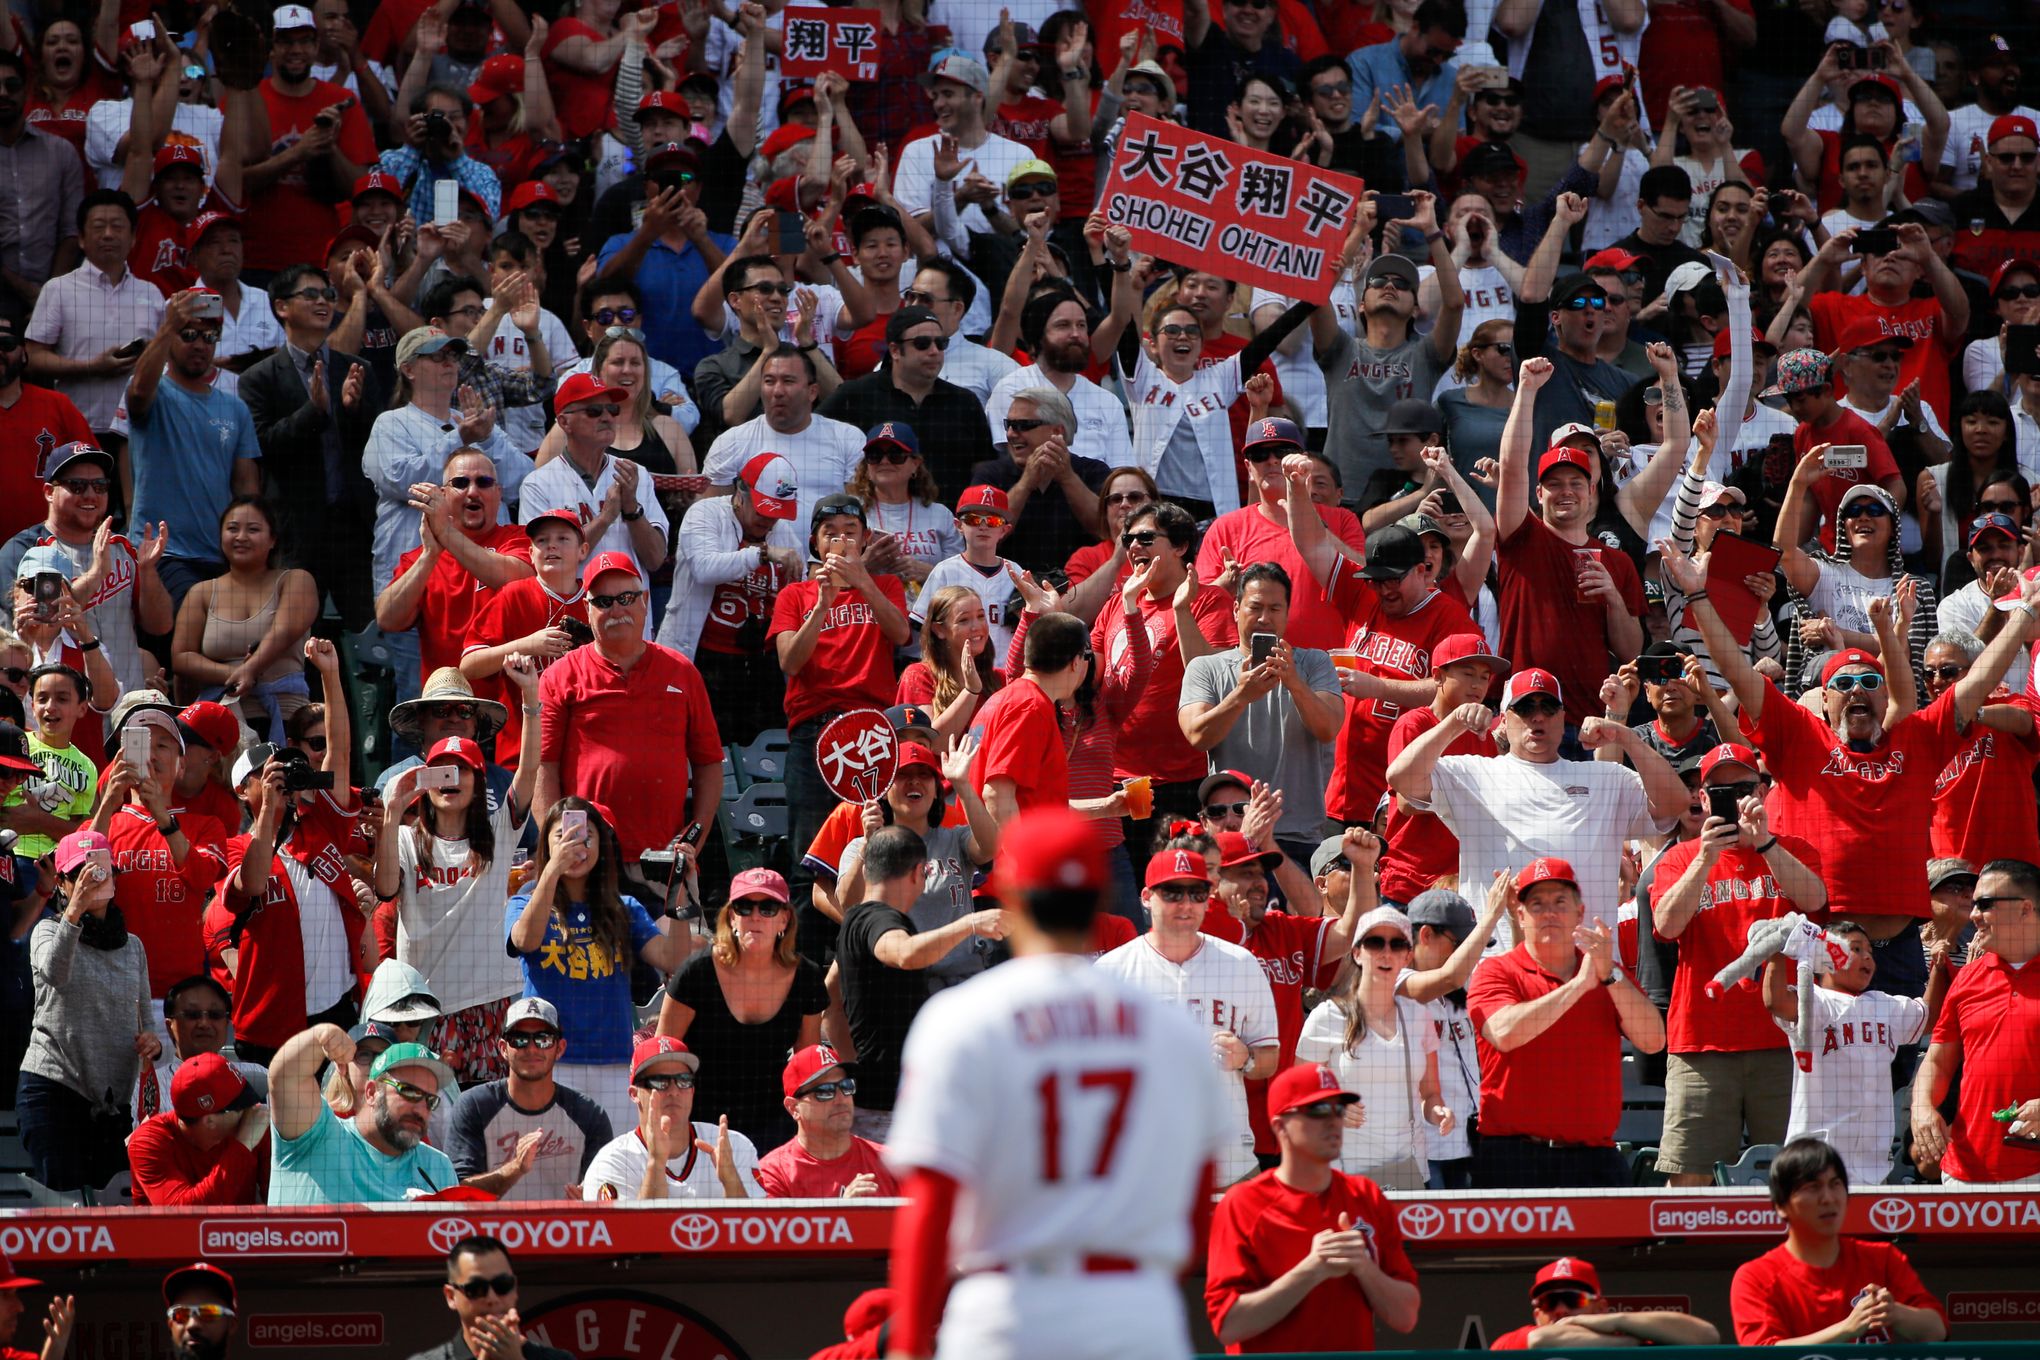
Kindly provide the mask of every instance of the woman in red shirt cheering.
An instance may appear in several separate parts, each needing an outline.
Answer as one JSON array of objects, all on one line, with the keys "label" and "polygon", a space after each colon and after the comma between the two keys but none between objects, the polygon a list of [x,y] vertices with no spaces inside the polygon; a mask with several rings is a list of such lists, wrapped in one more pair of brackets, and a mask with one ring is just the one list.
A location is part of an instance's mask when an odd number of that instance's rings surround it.
[{"label": "woman in red shirt cheering", "polygon": [[1787,1227],[1786,1242],[1739,1268],[1731,1286],[1731,1305],[1736,1338],[1740,1345],[1811,1345],[1860,1342],[1939,1342],[1948,1336],[1946,1313],[1895,1245],[1841,1236],[1849,1196],[1847,1170],[1835,1148],[1815,1137],[1788,1142],[1771,1165],[1769,1180],[1772,1199]]}]

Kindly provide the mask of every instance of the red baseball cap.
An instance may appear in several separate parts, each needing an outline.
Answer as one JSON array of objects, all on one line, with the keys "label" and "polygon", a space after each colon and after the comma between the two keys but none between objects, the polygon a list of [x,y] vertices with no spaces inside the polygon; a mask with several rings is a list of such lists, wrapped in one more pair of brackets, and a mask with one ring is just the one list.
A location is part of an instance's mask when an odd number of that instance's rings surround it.
[{"label": "red baseball cap", "polygon": [[1698,772],[1703,781],[1716,769],[1723,765],[1738,765],[1746,767],[1754,775],[1762,774],[1758,755],[1749,747],[1738,743],[1726,742],[1715,747],[1702,756],[1698,766]]},{"label": "red baseball cap", "polygon": [[565,524],[571,528],[585,541],[586,537],[585,528],[577,511],[571,508],[562,507],[547,510],[532,518],[525,526],[528,536],[535,536],[535,532],[539,525],[548,521],[555,521]]},{"label": "red baseball cap", "polygon": [[1024,893],[1033,890],[1102,892],[1110,882],[1105,849],[1091,828],[1091,823],[1065,808],[1051,807],[1033,809],[1015,818],[1002,830],[998,877],[1001,890]]},{"label": "red baseball cap", "polygon": [[639,116],[651,112],[662,112],[686,119],[692,118],[691,111],[682,95],[676,92],[666,91],[654,91],[643,96],[637,109]]},{"label": "red baseball cap", "polygon": [[1881,675],[1885,672],[1882,664],[1873,654],[1857,649],[1844,649],[1833,654],[1822,668],[1820,679],[1822,687],[1826,687],[1843,668],[1854,665],[1861,665],[1869,667]]},{"label": "red baseball cap", "polygon": [[1478,633],[1469,632],[1450,635],[1441,641],[1432,649],[1431,670],[1434,675],[1447,666],[1469,662],[1481,662],[1486,664],[1496,673],[1507,671],[1511,665],[1507,659],[1489,652],[1485,637]]},{"label": "red baseball cap", "polygon": [[1875,315],[1861,315],[1850,321],[1841,331],[1833,351],[1837,356],[1859,349],[1887,343],[1903,348],[1910,348],[1914,342],[1904,334],[1889,332]]},{"label": "red baseball cap", "polygon": [[737,874],[730,882],[728,900],[735,901],[751,896],[758,896],[783,904],[790,904],[790,889],[785,880],[777,871],[761,867],[754,867]]},{"label": "red baseball cap", "polygon": [[1596,460],[1592,454],[1587,451],[1568,444],[1553,444],[1541,458],[1538,465],[1537,476],[1539,482],[1560,466],[1572,466],[1579,470],[1592,481],[1597,473]]},{"label": "red baseball cap", "polygon": [[1258,849],[1248,842],[1242,833],[1234,831],[1222,831],[1216,837],[1220,854],[1221,869],[1253,864],[1266,868],[1277,867],[1282,861],[1283,856],[1280,851]]},{"label": "red baseball cap", "polygon": [[677,1058],[689,1072],[698,1071],[701,1061],[680,1038],[662,1035],[652,1035],[637,1041],[632,1053],[630,1078],[633,1085],[649,1066],[666,1060]]},{"label": "red baseball cap", "polygon": [[514,188],[505,199],[503,205],[504,216],[529,208],[536,204],[551,205],[556,211],[560,206],[559,197],[546,181],[533,179],[525,181]]},{"label": "red baseball cap", "polygon": [[321,260],[329,260],[344,247],[353,244],[364,246],[372,250],[380,247],[381,235],[362,223],[350,223],[341,228],[326,244]]},{"label": "red baseball cap", "polygon": [[612,551],[601,553],[589,562],[583,576],[584,585],[591,587],[603,574],[614,573],[626,574],[641,584],[643,578],[634,559],[626,553]]},{"label": "red baseball cap", "polygon": [[2000,140],[2015,138],[2024,138],[2040,145],[2040,129],[2036,129],[2034,120],[2026,116],[2014,113],[1997,117],[1990,125],[1986,139],[1986,149],[1993,149]]},{"label": "red baseball cap", "polygon": [[857,1337],[887,1321],[896,1306],[897,1296],[891,1288],[881,1287],[864,1291],[854,1300],[844,1314],[845,1337]]},{"label": "red baseball cap", "polygon": [[185,143],[177,142],[167,144],[160,148],[154,155],[152,176],[159,176],[172,166],[183,166],[190,168],[203,176],[205,171],[203,155],[197,147]]},{"label": "red baseball cap", "polygon": [[969,487],[959,496],[956,509],[959,515],[967,511],[991,511],[1010,519],[1009,499],[1005,491],[995,486],[982,484]]},{"label": "red baseball cap", "polygon": [[[165,1304],[172,1304],[187,1288],[198,1287],[210,1290],[231,1307],[237,1304],[237,1293],[234,1278],[222,1269],[209,1263],[199,1262],[170,1271],[163,1279],[162,1293]],[[33,1281],[15,1281],[10,1284],[40,1283]],[[1,1283],[0,1287],[10,1287]]]},{"label": "red baseball cap", "polygon": [[1534,860],[1519,873],[1515,884],[1518,894],[1526,893],[1533,887],[1546,882],[1563,882],[1578,889],[1578,879],[1570,863],[1566,860],[1554,857],[1541,857]]},{"label": "red baseball cap", "polygon": [[813,1044],[797,1050],[788,1061],[782,1071],[782,1091],[787,1098],[794,1097],[798,1091],[832,1068],[843,1066],[843,1062],[833,1048],[826,1044]]},{"label": "red baseball cap", "polygon": [[1993,272],[1990,279],[1990,292],[1995,294],[2008,274],[2021,269],[2040,277],[2040,264],[2029,258],[2013,258],[2002,262]]},{"label": "red baseball cap", "polygon": [[477,105],[484,105],[499,97],[521,94],[525,80],[525,63],[521,56],[509,52],[488,58],[480,67],[474,80],[467,89],[468,97]]},{"label": "red baseball cap", "polygon": [[1864,74],[1848,86],[1847,98],[1852,102],[1868,88],[1874,88],[1881,91],[1902,109],[1904,102],[1904,93],[1898,82],[1890,76],[1881,74]]},{"label": "red baseball cap", "polygon": [[912,766],[925,766],[940,775],[941,765],[934,751],[926,745],[916,742],[902,742],[898,750],[896,769],[901,772]]},{"label": "red baseball cap", "polygon": [[195,250],[207,234],[217,227],[224,225],[240,228],[240,219],[235,214],[214,211],[200,213],[185,229],[185,241],[187,250]]},{"label": "red baseball cap", "polygon": [[1266,1090],[1266,1108],[1270,1117],[1280,1117],[1302,1107],[1326,1101],[1335,1101],[1345,1104],[1356,1102],[1360,1099],[1358,1095],[1343,1088],[1338,1078],[1328,1066],[1318,1063],[1295,1063],[1271,1079]]},{"label": "red baseball cap", "polygon": [[791,148],[813,139],[816,134],[815,128],[798,124],[784,124],[774,130],[763,143],[760,154],[769,162]]},{"label": "red baseball cap", "polygon": [[218,1052],[207,1052],[181,1063],[171,1081],[172,1106],[177,1118],[195,1121],[209,1114],[246,1108],[256,1103],[254,1094],[242,1074]]},{"label": "red baseball cap", "polygon": [[1533,694],[1541,694],[1563,703],[1563,696],[1559,681],[1551,672],[1537,668],[1527,668],[1511,674],[1504,688],[1501,707],[1505,710],[1511,709],[1521,700]]},{"label": "red baseball cap", "polygon": [[368,172],[356,180],[349,200],[357,202],[363,197],[372,193],[386,194],[402,203],[405,197],[402,182],[393,174],[377,169]]},{"label": "red baseball cap", "polygon": [[1163,849],[1151,857],[1144,876],[1144,887],[1151,888],[1172,883],[1193,882],[1209,886],[1211,881],[1204,855],[1185,849]]},{"label": "red baseball cap", "polygon": [[1583,1291],[1594,1296],[1600,1296],[1601,1288],[1597,1273],[1592,1264],[1579,1258],[1561,1257],[1540,1269],[1530,1290],[1530,1296],[1533,1301],[1549,1287]]},{"label": "red baseball cap", "polygon": [[484,770],[484,762],[479,745],[473,740],[459,736],[448,736],[433,746],[427,755],[426,764],[430,765],[444,757],[477,772]]},{"label": "red baseball cap", "polygon": [[790,461],[781,454],[767,452],[757,454],[747,461],[738,477],[749,490],[753,510],[771,519],[792,520],[798,517],[796,473]]},{"label": "red baseball cap", "polygon": [[554,401],[555,411],[561,411],[579,403],[594,400],[621,402],[628,401],[628,394],[622,389],[604,384],[590,373],[581,372],[574,374],[558,385]]},{"label": "red baseball cap", "polygon": [[240,723],[226,707],[215,702],[200,700],[188,705],[178,716],[178,720],[203,743],[217,753],[223,754],[234,750],[240,743],[242,736]]},{"label": "red baseball cap", "polygon": [[[1732,329],[1725,328],[1716,334],[1713,349],[1713,357],[1718,358],[1725,357],[1730,354],[1734,337]],[[1761,332],[1752,327],[1751,332],[1751,342],[1753,349],[1761,349],[1776,353],[1776,347]]]},{"label": "red baseball cap", "polygon": [[1643,262],[1644,257],[1616,247],[1608,247],[1596,252],[1585,260],[1582,265],[1583,272],[1589,273],[1614,271],[1627,272]]}]

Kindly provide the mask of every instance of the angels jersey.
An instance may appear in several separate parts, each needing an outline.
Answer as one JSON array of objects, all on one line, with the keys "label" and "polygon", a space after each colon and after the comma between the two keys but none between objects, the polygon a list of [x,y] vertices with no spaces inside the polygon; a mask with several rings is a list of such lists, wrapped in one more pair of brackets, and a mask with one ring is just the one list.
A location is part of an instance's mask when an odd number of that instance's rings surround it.
[{"label": "angels jersey", "polygon": [[[902,1178],[922,1167],[945,1174],[960,1185],[950,1236],[951,1265],[966,1275],[1001,1268],[1049,1267],[1085,1256],[1119,1256],[1172,1277],[1191,1251],[1192,1202],[1202,1164],[1219,1160],[1234,1124],[1204,1035],[1151,987],[1129,982],[1109,969],[1110,958],[1144,946],[1138,939],[1096,965],[1079,956],[1024,956],[930,998],[914,1021],[904,1047],[902,1083],[885,1149],[886,1160]],[[1261,970],[1244,951],[1233,949],[1257,981]],[[1274,1041],[1271,1011],[1264,1032]],[[1231,1096],[1244,1101],[1236,1078]]]},{"label": "angels jersey", "polygon": [[[1894,1113],[1886,1078],[1898,1048],[1919,1041],[1926,1027],[1924,1001],[1869,991],[1856,996],[1816,986],[1811,1072],[1794,1071],[1787,1139],[1814,1136],[1824,1139],[1841,1154],[1852,1184],[1878,1184],[1891,1172]],[[1774,1018],[1789,1034],[1793,1023]]]},{"label": "angels jersey", "polygon": [[[1220,1031],[1232,1033],[1250,1049],[1278,1044],[1279,1030],[1272,990],[1258,959],[1245,948],[1202,935],[1197,952],[1179,966],[1164,957],[1147,934],[1098,959],[1098,967],[1128,981],[1150,995],[1185,1008],[1196,1026],[1208,1033],[1202,1060],[1208,1067],[1213,1061],[1208,1035]],[[1224,1154],[1218,1158],[1217,1184],[1227,1185],[1257,1171],[1244,1080],[1236,1073],[1222,1073],[1226,1113],[1218,1125],[1225,1133]]]}]

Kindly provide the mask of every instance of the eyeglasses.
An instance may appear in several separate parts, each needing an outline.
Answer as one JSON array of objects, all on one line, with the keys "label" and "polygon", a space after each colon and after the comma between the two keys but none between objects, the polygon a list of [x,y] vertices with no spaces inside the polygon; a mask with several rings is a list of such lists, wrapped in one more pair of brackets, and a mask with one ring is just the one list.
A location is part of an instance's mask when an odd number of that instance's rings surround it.
[{"label": "eyeglasses", "polygon": [[1900,363],[1903,357],[1901,351],[1895,349],[1857,350],[1853,357],[1880,365]]},{"label": "eyeglasses", "polygon": [[853,1078],[845,1077],[836,1081],[816,1084],[797,1093],[797,1097],[805,1097],[824,1102],[833,1101],[839,1093],[847,1097],[853,1097],[856,1091],[856,1083]]},{"label": "eyeglasses", "polygon": [[2034,164],[2036,159],[2040,159],[2040,152],[2027,151],[2023,152],[1990,152],[1991,158],[2001,165],[2016,166],[2025,166]]},{"label": "eyeglasses", "polygon": [[2008,284],[1999,289],[1995,296],[1999,300],[2040,298],[2040,283],[2028,283],[2026,284]]},{"label": "eyeglasses", "polygon": [[490,1278],[474,1277],[455,1286],[461,1294],[471,1300],[480,1300],[492,1292],[500,1296],[509,1296],[516,1291],[518,1283],[514,1274],[506,1272]]},{"label": "eyeglasses", "polygon": [[598,310],[592,314],[592,319],[605,327],[619,322],[627,325],[636,321],[639,314],[638,309],[632,307],[610,308],[605,307]]},{"label": "eyeglasses", "polygon": [[1972,910],[1977,911],[1991,912],[2001,903],[2030,901],[2030,899],[2020,895],[2007,895],[1984,896],[1979,895],[1972,898]]},{"label": "eyeglasses", "polygon": [[1720,520],[1732,515],[1740,519],[1745,513],[1743,507],[1730,503],[1722,502],[1705,507],[1699,512],[1702,516],[1711,520]]},{"label": "eyeglasses", "polygon": [[1859,689],[1867,693],[1876,691],[1884,687],[1885,681],[1883,675],[1873,672],[1838,674],[1828,681],[1826,687],[1840,693],[1849,693]]},{"label": "eyeglasses", "polygon": [[1150,889],[1158,898],[1166,902],[1178,903],[1205,900],[1210,894],[1200,887],[1175,885],[1165,885]]},{"label": "eyeglasses", "polygon": [[1598,295],[1580,295],[1570,298],[1562,305],[1563,309],[1571,311],[1604,310],[1609,306],[1609,298]]},{"label": "eyeglasses", "polygon": [[645,592],[641,590],[628,590],[613,594],[605,595],[597,594],[589,596],[590,601],[599,609],[605,610],[618,607],[627,607],[635,604],[642,598]]},{"label": "eyeglasses", "polygon": [[1540,1302],[1548,1308],[1566,1308],[1577,1309],[1583,1307],[1588,1296],[1585,1292],[1569,1290],[1548,1291],[1538,1296]]},{"label": "eyeglasses", "polygon": [[920,455],[894,444],[888,444],[875,448],[865,450],[866,461],[878,463],[901,464]]},{"label": "eyeglasses", "polygon": [[227,1019],[230,1013],[224,1009],[180,1011],[170,1015],[169,1019],[188,1022],[203,1021],[221,1022]]},{"label": "eyeglasses", "polygon": [[946,297],[941,297],[919,290],[908,290],[902,294],[902,301],[905,305],[932,308],[938,305],[950,303],[953,299]]},{"label": "eyeglasses", "polygon": [[1892,518],[1892,510],[1882,502],[1868,499],[1858,501],[1840,510],[1837,519],[1843,522],[1860,517],[1881,518]]},{"label": "eyeglasses", "polygon": [[551,1029],[538,1031],[516,1031],[504,1032],[502,1036],[504,1042],[514,1049],[521,1050],[535,1048],[541,1051],[551,1050],[558,1042],[560,1035]]},{"label": "eyeglasses", "polygon": [[998,527],[1008,522],[1005,518],[994,513],[975,511],[967,511],[957,516],[957,522],[967,527]]},{"label": "eyeglasses", "polygon": [[113,484],[110,478],[64,478],[57,483],[72,495],[99,494],[106,494]]},{"label": "eyeglasses", "polygon": [[1347,1102],[1331,1100],[1312,1103],[1294,1108],[1288,1113],[1316,1119],[1340,1117]]},{"label": "eyeglasses", "polygon": [[440,1102],[440,1095],[426,1091],[411,1084],[389,1077],[378,1078],[379,1083],[409,1103],[421,1104],[429,1111],[436,1110]]},{"label": "eyeglasses", "polygon": [[227,1305],[219,1303],[177,1305],[167,1308],[166,1315],[172,1326],[185,1326],[195,1322],[211,1321],[235,1318],[236,1314],[234,1309]]},{"label": "eyeglasses", "polygon": [[614,417],[620,414],[622,407],[617,403],[600,403],[592,402],[571,407],[565,414],[578,414],[591,418]]},{"label": "eyeglasses", "polygon": [[179,330],[179,337],[182,342],[188,344],[202,342],[210,344],[217,344],[221,337],[221,331],[217,329],[187,329]]},{"label": "eyeglasses", "polygon": [[471,488],[480,491],[496,488],[499,483],[497,478],[491,475],[474,475],[449,477],[444,485],[452,489],[465,491]]},{"label": "eyeglasses", "polygon": [[1032,182],[1011,186],[1006,190],[1008,199],[1015,202],[1054,196],[1058,191],[1057,185],[1053,183]]},{"label": "eyeglasses", "polygon": [[768,900],[756,901],[747,899],[729,903],[729,911],[733,916],[747,919],[756,916],[769,919],[779,916],[785,909],[785,904]]},{"label": "eyeglasses", "polygon": [[662,1093],[669,1090],[692,1090],[695,1086],[694,1074],[687,1072],[644,1075],[636,1079],[634,1083],[641,1089],[657,1093]]},{"label": "eyeglasses", "polygon": [[784,282],[762,282],[749,285],[738,291],[754,292],[764,294],[775,294],[781,297],[790,296],[795,290],[795,285]]},{"label": "eyeglasses", "polygon": [[328,286],[321,288],[307,287],[287,295],[287,299],[334,302],[340,296],[335,288]]},{"label": "eyeglasses", "polygon": [[303,747],[313,752],[322,754],[327,750],[328,740],[324,735],[299,737],[293,744]]},{"label": "eyeglasses", "polygon": [[1137,544],[1144,547],[1151,546],[1162,536],[1158,530],[1145,529],[1136,531],[1130,530],[1122,532],[1120,539],[1122,546],[1129,547]]},{"label": "eyeglasses", "polygon": [[1179,323],[1164,324],[1157,328],[1157,334],[1164,336],[1185,338],[1195,336],[1201,336],[1201,327],[1194,325],[1187,325]]},{"label": "eyeglasses", "polygon": [[1950,663],[1945,663],[1940,665],[1924,667],[1925,674],[1942,681],[1951,683],[1960,679],[1968,673],[1969,667]]},{"label": "eyeglasses", "polygon": [[1038,419],[1015,419],[1010,417],[1003,420],[1004,429],[1009,433],[1028,433],[1048,423],[1047,421]]},{"label": "eyeglasses", "polygon": [[924,336],[907,337],[898,343],[904,346],[909,346],[918,351],[925,352],[931,348],[937,351],[946,351],[950,339],[946,336]]},{"label": "eyeglasses", "polygon": [[1522,103],[1522,96],[1513,93],[1493,91],[1483,91],[1476,95],[1476,102],[1485,102],[1499,105],[1505,107],[1519,107]]},{"label": "eyeglasses", "polygon": [[1339,81],[1331,83],[1319,84],[1310,87],[1310,93],[1315,96],[1337,97],[1350,95],[1352,88],[1350,81]]},{"label": "eyeglasses", "polygon": [[1153,499],[1144,489],[1132,492],[1114,493],[1103,498],[1107,505],[1118,505],[1122,504],[1134,506],[1145,505]]},{"label": "eyeglasses", "polygon": [[1202,816],[1208,820],[1216,820],[1231,815],[1244,816],[1249,804],[1247,799],[1235,802],[1206,805],[1202,810]]},{"label": "eyeglasses", "polygon": [[1386,937],[1369,935],[1360,941],[1361,948],[1367,953],[1379,953],[1384,951],[1392,953],[1401,953],[1408,952],[1411,946],[1409,941],[1399,936],[1393,937]]},{"label": "eyeglasses", "polygon": [[1523,700],[1512,707],[1510,712],[1521,718],[1544,717],[1559,713],[1563,710],[1563,705],[1556,700],[1543,695]]},{"label": "eyeglasses", "polygon": [[468,317],[479,318],[485,310],[480,303],[475,303],[462,307],[449,309],[446,315],[452,317]]}]

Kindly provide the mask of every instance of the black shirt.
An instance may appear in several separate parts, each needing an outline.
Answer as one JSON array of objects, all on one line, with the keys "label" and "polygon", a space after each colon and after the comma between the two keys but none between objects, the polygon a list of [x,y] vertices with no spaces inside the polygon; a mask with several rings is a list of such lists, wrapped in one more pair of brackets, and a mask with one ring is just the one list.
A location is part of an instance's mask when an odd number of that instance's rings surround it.
[{"label": "black shirt", "polygon": [[856,1098],[860,1108],[890,1111],[895,1103],[904,1044],[912,1022],[928,995],[927,979],[920,972],[887,967],[875,958],[876,943],[896,929],[913,936],[916,928],[908,916],[878,901],[867,901],[850,910],[842,923],[836,947],[846,1016],[859,1056],[852,1066],[858,1086]]},{"label": "black shirt", "polygon": [[1659,246],[1646,243],[1636,231],[1616,242],[1614,248],[1642,256],[1640,268],[1644,276],[1644,292],[1639,305],[1654,301],[1662,294],[1667,278],[1678,266],[1688,263],[1706,263],[1705,257],[1698,251],[1676,239],[1668,245]]},{"label": "black shirt", "polygon": [[778,1074],[796,1043],[803,1018],[826,1011],[828,1000],[821,970],[805,958],[797,963],[793,982],[778,1012],[762,1023],[744,1023],[733,1015],[722,989],[712,953],[695,954],[668,982],[666,994],[695,1013],[686,1035],[689,1048],[704,1058],[696,1082],[695,1117],[711,1123],[726,1113],[732,1127],[749,1137],[762,1155],[792,1138],[795,1126],[782,1105],[783,1093]]},{"label": "black shirt", "polygon": [[[695,447],[705,449],[733,423],[724,419],[723,406],[725,397],[748,373],[761,347],[750,343],[737,335],[731,337],[724,348],[700,360],[693,374],[693,396],[702,413],[700,423],[691,439]],[[748,419],[759,412],[755,409],[740,419]]]},{"label": "black shirt", "polygon": [[862,432],[887,421],[909,424],[916,433],[925,465],[936,479],[943,502],[952,502],[967,486],[971,465],[992,455],[992,439],[983,404],[967,390],[938,378],[926,400],[919,403],[894,384],[889,366],[844,383],[820,403],[818,414],[852,424]]},{"label": "black shirt", "polygon": [[[1035,572],[1061,568],[1075,551],[1098,541],[1095,533],[1075,514],[1060,483],[1053,482],[1029,495],[1012,530],[999,546],[1001,556]],[[1023,471],[1009,454],[1000,454],[970,468],[970,485],[991,485],[1010,492]],[[1100,492],[1111,470],[1101,460],[1070,454],[1071,466],[1081,481],[1094,492]]]}]

